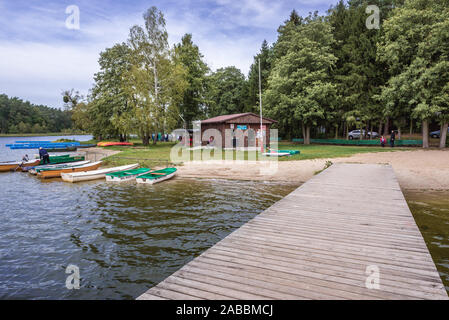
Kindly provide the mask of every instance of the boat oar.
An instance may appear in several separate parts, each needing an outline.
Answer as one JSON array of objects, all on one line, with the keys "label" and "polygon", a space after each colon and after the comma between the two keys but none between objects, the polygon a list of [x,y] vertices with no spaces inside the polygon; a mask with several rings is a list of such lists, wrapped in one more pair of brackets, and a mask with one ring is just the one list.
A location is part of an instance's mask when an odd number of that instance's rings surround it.
[{"label": "boat oar", "polygon": [[16,172],[18,168],[22,166],[24,163],[23,161],[12,171]]}]

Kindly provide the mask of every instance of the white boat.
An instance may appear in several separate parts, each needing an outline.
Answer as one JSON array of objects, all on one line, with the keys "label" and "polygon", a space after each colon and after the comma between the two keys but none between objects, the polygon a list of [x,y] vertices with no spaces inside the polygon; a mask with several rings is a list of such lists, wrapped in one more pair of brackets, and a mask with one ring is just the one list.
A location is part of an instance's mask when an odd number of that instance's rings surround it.
[{"label": "white boat", "polygon": [[149,173],[152,170],[148,168],[140,168],[138,169],[134,169],[115,172],[106,174],[106,181],[111,182],[124,182],[134,180],[139,176],[142,175]]},{"label": "white boat", "polygon": [[146,174],[140,176],[136,178],[136,182],[138,183],[149,184],[153,184],[161,182],[170,179],[174,176],[176,175],[177,168],[166,168],[160,170],[152,171]]},{"label": "white boat", "polygon": [[285,156],[289,156],[290,154],[291,153],[283,152],[272,152],[268,153],[262,153],[262,155],[267,156],[278,157]]},{"label": "white boat", "polygon": [[43,165],[37,166],[27,171],[31,174],[35,175],[37,174],[39,170],[48,169],[66,168],[83,166],[84,165],[90,163],[89,159],[84,161],[82,161],[67,163],[56,164],[50,165]]},{"label": "white boat", "polygon": [[71,182],[88,181],[90,180],[103,179],[107,173],[111,173],[119,171],[129,170],[137,168],[140,164],[133,164],[117,167],[108,168],[96,170],[80,172],[66,173],[61,173],[61,177],[64,181]]}]

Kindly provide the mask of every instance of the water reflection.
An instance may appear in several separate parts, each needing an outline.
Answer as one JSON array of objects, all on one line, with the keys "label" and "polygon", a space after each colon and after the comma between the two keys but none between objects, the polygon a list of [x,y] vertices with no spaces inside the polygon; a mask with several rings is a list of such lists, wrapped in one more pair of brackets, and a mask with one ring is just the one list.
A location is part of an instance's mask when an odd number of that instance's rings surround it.
[{"label": "water reflection", "polygon": [[[241,181],[176,179],[152,186],[133,183],[111,184],[101,181],[73,184],[65,183],[59,180],[44,183],[35,177],[20,173],[6,173],[0,175],[0,182],[4,189],[0,196],[2,225],[0,223],[0,298],[109,299],[132,299],[160,281],[247,221],[296,188],[298,185]],[[80,267],[81,290],[66,290],[65,285],[65,269],[70,263]]]},{"label": "water reflection", "polygon": [[427,245],[448,293],[449,291],[449,191],[405,191],[405,197]]}]

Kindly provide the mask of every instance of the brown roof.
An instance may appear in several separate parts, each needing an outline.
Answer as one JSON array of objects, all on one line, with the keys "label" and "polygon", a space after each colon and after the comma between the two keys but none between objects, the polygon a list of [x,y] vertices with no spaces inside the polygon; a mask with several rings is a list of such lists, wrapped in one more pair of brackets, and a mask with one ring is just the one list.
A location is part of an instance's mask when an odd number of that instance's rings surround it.
[{"label": "brown roof", "polygon": [[[256,114],[251,112],[247,112],[247,113],[234,114],[228,115],[223,115],[204,120],[201,121],[201,123],[220,123],[229,121],[234,119],[239,118],[243,116],[252,115],[257,117],[261,117],[260,116]],[[274,120],[264,117],[261,118],[263,119],[274,123],[278,121]]]}]

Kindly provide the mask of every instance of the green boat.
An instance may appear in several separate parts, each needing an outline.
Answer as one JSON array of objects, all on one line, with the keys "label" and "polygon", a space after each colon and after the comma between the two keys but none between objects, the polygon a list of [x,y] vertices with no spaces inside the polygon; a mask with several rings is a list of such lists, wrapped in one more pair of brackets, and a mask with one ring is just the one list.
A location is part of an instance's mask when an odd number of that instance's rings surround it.
[{"label": "green boat", "polygon": [[160,170],[152,171],[146,174],[141,175],[136,178],[137,183],[153,184],[161,182],[169,179],[173,177],[176,173],[177,169],[175,168],[167,168]]},{"label": "green boat", "polygon": [[116,172],[106,174],[106,181],[115,182],[121,182],[133,180],[140,176],[145,174],[151,171],[151,169],[147,168],[140,168],[136,169],[128,170]]},{"label": "green boat", "polygon": [[[50,156],[50,164],[68,163],[71,162],[84,161],[86,157],[82,156],[74,156],[66,155],[62,155],[60,156]],[[43,164],[43,160],[42,159],[40,163],[41,165]]]}]

